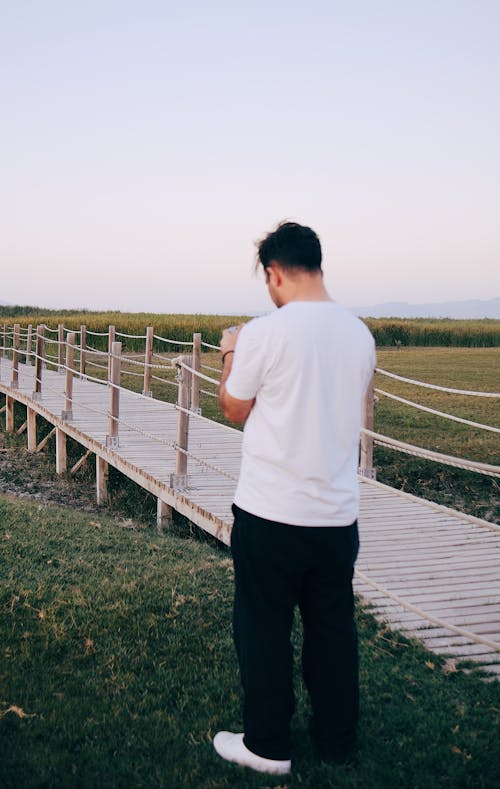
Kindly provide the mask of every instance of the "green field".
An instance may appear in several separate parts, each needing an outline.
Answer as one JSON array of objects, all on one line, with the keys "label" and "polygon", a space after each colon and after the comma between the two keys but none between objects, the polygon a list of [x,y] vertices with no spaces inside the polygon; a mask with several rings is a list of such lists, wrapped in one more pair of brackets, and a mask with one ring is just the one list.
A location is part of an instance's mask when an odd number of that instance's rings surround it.
[{"label": "green field", "polygon": [[[285,785],[284,781],[247,772],[221,761],[212,750],[211,740],[217,729],[241,727],[240,686],[231,634],[232,566],[228,550],[212,541],[181,538],[188,533],[180,522],[169,535],[161,536],[139,522],[0,498],[0,775],[0,785],[7,789],[133,787],[176,789],[260,789]],[[369,613],[359,609],[362,710],[359,753],[354,767],[332,767],[318,763],[308,735],[309,703],[297,669],[297,706],[293,727],[295,751],[293,776],[285,782],[289,789],[369,788],[452,789],[463,787],[490,789],[500,785],[498,750],[500,683],[485,683],[477,673],[466,674],[375,623]],[[293,641],[299,659],[300,627],[297,621]]]},{"label": "green field", "polygon": [[[79,311],[75,310],[58,311],[19,306],[15,307],[0,307],[0,324],[18,323],[22,326],[44,324],[55,329],[59,322],[72,331],[78,331],[82,323],[89,331],[106,332],[110,324],[123,333],[135,335],[145,334],[146,326],[152,325],[157,335],[181,341],[191,340],[194,332],[201,332],[205,341],[214,344],[218,344],[222,329],[229,324],[249,319],[242,316],[237,316],[136,313]],[[373,333],[378,347],[438,346],[453,347],[500,347],[500,320],[485,319],[479,320],[369,318],[365,320]],[[129,350],[143,351],[144,342],[137,339],[130,339]],[[105,349],[103,338],[95,338],[96,347]],[[160,342],[155,342],[155,350],[164,350]]]}]

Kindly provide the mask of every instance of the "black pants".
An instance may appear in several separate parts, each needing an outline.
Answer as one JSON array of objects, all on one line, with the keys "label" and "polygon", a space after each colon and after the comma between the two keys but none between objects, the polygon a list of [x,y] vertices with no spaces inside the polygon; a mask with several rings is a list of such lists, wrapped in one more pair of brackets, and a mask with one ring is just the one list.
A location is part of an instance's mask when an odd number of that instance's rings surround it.
[{"label": "black pants", "polygon": [[231,542],[235,571],[234,635],[244,693],[244,742],[252,752],[271,759],[289,759],[291,754],[290,723],[294,708],[292,645],[290,639],[295,605],[299,605],[304,631],[302,658],[303,675],[311,700],[313,712],[313,732],[322,758],[341,758],[351,750],[355,742],[359,700],[357,634],[354,619],[352,576],[359,545],[357,522],[345,527],[301,527],[282,524],[257,517],[233,505],[234,523]]}]

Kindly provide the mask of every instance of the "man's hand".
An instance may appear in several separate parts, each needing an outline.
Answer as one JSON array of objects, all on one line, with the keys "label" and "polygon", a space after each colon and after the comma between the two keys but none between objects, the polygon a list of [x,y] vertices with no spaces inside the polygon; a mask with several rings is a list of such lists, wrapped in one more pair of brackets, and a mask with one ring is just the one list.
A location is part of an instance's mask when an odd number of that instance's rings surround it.
[{"label": "man's hand", "polygon": [[223,330],[221,340],[221,352],[223,356],[227,352],[234,349],[236,345],[239,333],[241,330],[244,324],[239,324],[235,330],[225,329]]},{"label": "man's hand", "polygon": [[242,400],[232,397],[226,390],[225,383],[230,373],[234,356],[233,353],[237,343],[239,333],[244,324],[240,324],[235,330],[231,330],[225,329],[222,334],[221,341],[221,352],[223,359],[223,368],[219,390],[219,401],[224,414],[229,420],[238,423],[244,423],[246,420],[254,404],[255,400]]}]

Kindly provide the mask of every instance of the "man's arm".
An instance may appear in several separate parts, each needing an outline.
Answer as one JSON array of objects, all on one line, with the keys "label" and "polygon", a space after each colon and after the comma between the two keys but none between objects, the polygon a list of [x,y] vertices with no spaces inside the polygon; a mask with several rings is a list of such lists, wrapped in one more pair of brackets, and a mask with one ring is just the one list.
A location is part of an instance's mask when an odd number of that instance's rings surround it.
[{"label": "man's arm", "polygon": [[237,423],[244,423],[248,417],[255,401],[255,397],[249,400],[241,400],[230,395],[226,390],[225,383],[231,371],[234,356],[234,352],[239,332],[228,332],[226,329],[223,333],[221,343],[221,350],[223,358],[223,368],[219,390],[219,402],[225,417],[231,421]]}]

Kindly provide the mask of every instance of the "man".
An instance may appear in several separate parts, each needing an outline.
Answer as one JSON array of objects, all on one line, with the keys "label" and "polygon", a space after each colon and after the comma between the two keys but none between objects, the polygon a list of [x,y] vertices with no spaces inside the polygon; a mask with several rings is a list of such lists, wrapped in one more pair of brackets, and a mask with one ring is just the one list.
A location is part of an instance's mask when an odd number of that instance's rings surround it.
[{"label": "man", "polygon": [[214,739],[215,750],[225,759],[261,772],[283,774],[291,771],[290,723],[294,707],[291,634],[295,606],[299,605],[304,631],[302,657],[303,676],[311,699],[313,714],[311,730],[322,759],[342,762],[349,758],[355,745],[358,710],[358,658],[353,606],[352,575],[358,548],[357,520],[359,504],[357,473],[362,401],[375,366],[374,340],[365,325],[331,299],[323,283],[320,241],[312,229],[287,221],[259,242],[257,265],[262,264],[269,293],[278,310],[245,324],[236,332],[224,331],[221,341],[223,368],[219,397],[226,418],[245,424],[241,470],[233,504],[234,522],[231,541],[235,572],[234,635],[244,693],[244,733],[219,732]]}]

